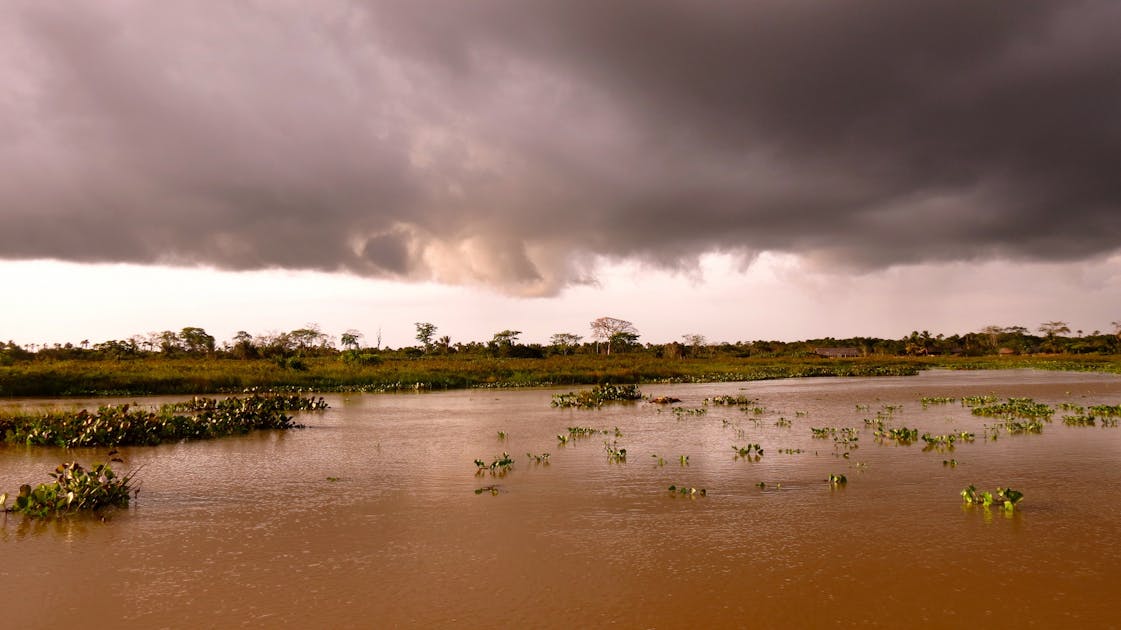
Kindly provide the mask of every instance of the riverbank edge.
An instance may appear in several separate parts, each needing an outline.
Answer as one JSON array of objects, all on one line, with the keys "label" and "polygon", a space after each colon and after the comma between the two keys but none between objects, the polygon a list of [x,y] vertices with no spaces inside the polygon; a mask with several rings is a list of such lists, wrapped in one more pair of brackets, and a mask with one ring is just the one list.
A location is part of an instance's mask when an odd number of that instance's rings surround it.
[{"label": "riverbank edge", "polygon": [[117,361],[35,361],[0,367],[0,398],[231,394],[248,390],[289,391],[324,393],[372,393],[480,388],[509,388],[592,385],[606,382],[648,384],[757,381],[799,377],[908,376],[930,369],[973,370],[1004,369],[1037,369],[1121,374],[1121,355],[1046,355],[999,357],[868,357],[841,359],[811,358],[760,358],[664,359],[633,355],[599,356],[592,355],[539,359],[430,357],[386,360],[375,366],[356,366],[331,358],[308,358],[297,371],[269,361],[198,358],[147,358]]}]

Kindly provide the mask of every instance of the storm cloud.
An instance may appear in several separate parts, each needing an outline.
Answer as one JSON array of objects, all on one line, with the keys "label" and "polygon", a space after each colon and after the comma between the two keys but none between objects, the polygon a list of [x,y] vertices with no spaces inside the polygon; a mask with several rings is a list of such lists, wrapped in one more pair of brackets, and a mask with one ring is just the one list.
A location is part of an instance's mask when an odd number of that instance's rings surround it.
[{"label": "storm cloud", "polygon": [[1005,3],[912,0],[741,2],[544,0],[519,2],[436,0],[406,2],[104,2],[93,3],[8,2],[0,39],[0,258],[202,265],[228,269],[305,268],[377,277],[489,285],[513,294],[546,295],[572,283],[591,282],[597,259],[639,259],[661,267],[690,269],[703,252],[722,251],[750,258],[762,251],[795,253],[824,268],[866,270],[911,263],[986,259],[1082,260],[1121,249],[1121,4],[1109,0]]}]

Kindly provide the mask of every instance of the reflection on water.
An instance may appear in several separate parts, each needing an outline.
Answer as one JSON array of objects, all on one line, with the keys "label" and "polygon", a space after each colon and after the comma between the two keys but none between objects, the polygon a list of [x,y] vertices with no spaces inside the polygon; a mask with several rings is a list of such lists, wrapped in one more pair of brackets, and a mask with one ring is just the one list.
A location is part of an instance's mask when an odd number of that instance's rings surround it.
[{"label": "reflection on water", "polygon": [[[733,384],[646,386],[645,393],[677,396],[688,409],[717,394],[745,395],[758,400],[759,412],[712,406],[705,415],[680,417],[649,404],[622,405],[597,411],[552,409],[549,390],[336,396],[325,414],[306,416],[307,430],[123,450],[130,466],[142,466],[140,499],[105,522],[83,519],[41,523],[0,515],[0,601],[10,627],[42,627],[119,620],[127,627],[267,626],[382,627],[481,625],[548,627],[773,627],[843,625],[958,627],[979,622],[989,626],[1108,626],[1121,621],[1112,604],[1121,529],[1121,429],[1067,427],[1057,418],[1038,435],[980,439],[986,422],[958,404],[920,406],[920,396],[1030,396],[1047,403],[1121,403],[1121,378],[1097,375],[1013,371],[966,373],[932,372],[909,378],[811,379]],[[875,441],[863,422],[888,405],[902,405],[893,422],[933,433],[975,431],[979,439],[945,453]],[[93,460],[99,452],[0,448],[0,489],[11,491],[25,481],[40,480],[63,459]],[[970,482],[986,488],[1010,485],[1026,492],[1022,511],[1011,515],[960,506],[959,490]],[[851,451],[811,436],[810,427],[857,427],[859,439]],[[507,450],[517,462],[504,477],[475,476],[474,458],[488,461]],[[555,436],[575,425],[609,431],[560,445]],[[767,451],[758,462],[736,458],[731,446],[760,442]],[[626,464],[609,463],[603,441],[614,440],[629,453]],[[669,494],[670,483],[707,489],[709,496],[693,499]],[[847,474],[848,486],[832,490],[823,480],[832,472]],[[534,464],[525,456],[548,451],[548,464]],[[473,492],[494,483],[500,494]]]}]

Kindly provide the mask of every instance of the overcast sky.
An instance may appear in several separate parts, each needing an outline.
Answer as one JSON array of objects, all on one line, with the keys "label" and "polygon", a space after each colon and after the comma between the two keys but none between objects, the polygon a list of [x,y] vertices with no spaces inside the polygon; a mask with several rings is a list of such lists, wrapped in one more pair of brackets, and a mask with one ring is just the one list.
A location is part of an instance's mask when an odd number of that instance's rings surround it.
[{"label": "overcast sky", "polygon": [[333,335],[352,327],[396,345],[413,342],[412,322],[432,321],[455,340],[482,339],[509,327],[535,342],[564,330],[586,335],[589,320],[605,314],[634,321],[646,341],[668,341],[693,332],[719,340],[968,332],[990,324],[1027,326],[1057,319],[1089,332],[1121,319],[1121,7],[1116,1],[738,1],[642,0],[143,2],[50,3],[3,0],[0,52],[0,337],[25,342],[95,340],[199,324],[218,336],[291,329],[316,321]]}]

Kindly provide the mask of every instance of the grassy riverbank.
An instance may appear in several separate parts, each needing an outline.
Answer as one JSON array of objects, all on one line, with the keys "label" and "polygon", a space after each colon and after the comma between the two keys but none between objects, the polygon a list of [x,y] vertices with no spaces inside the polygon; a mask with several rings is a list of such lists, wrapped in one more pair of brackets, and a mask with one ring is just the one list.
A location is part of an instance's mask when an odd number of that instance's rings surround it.
[{"label": "grassy riverbank", "polygon": [[639,354],[622,354],[613,356],[579,355],[531,359],[447,356],[412,358],[387,358],[374,365],[355,365],[330,356],[301,360],[297,370],[269,360],[239,360],[216,358],[175,358],[149,357],[126,360],[85,360],[31,361],[0,367],[0,397],[95,395],[196,394],[242,391],[247,388],[298,389],[313,391],[394,391],[404,389],[429,389],[613,383],[744,381],[806,376],[865,376],[912,375],[929,368],[970,369],[1033,368],[1121,373],[1121,355],[1061,355],[994,357],[901,357],[877,356],[849,359],[795,358],[714,358],[668,359]]}]

